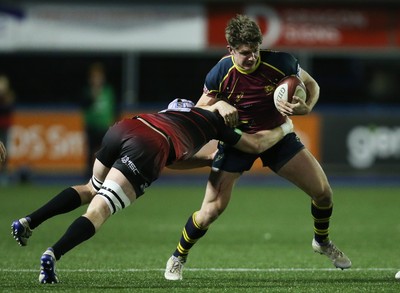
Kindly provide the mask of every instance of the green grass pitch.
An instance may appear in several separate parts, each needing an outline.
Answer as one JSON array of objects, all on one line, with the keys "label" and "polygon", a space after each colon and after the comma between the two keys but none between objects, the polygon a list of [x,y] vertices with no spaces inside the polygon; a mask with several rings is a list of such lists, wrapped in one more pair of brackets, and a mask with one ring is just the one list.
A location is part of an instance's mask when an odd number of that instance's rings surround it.
[{"label": "green grass pitch", "polygon": [[344,271],[335,269],[326,257],[314,253],[311,248],[312,232],[312,219],[310,213],[310,200],[296,188],[288,186],[277,187],[240,185],[235,189],[230,205],[221,217],[214,223],[205,237],[193,248],[185,268],[183,282],[164,281],[163,272],[165,264],[175,247],[186,219],[201,205],[205,184],[200,183],[187,186],[174,187],[157,184],[147,190],[146,194],[130,207],[112,217],[94,237],[68,253],[56,264],[61,283],[52,285],[42,285],[38,283],[39,259],[44,250],[58,239],[73,220],[84,212],[83,207],[69,214],[59,216],[49,220],[35,230],[27,247],[19,247],[10,234],[11,221],[34,210],[61,190],[64,186],[38,186],[34,185],[1,187],[0,292],[308,292],[400,292],[400,282],[394,279],[394,275],[400,268],[400,187],[334,187],[334,213],[331,225],[331,239],[352,259],[353,267]]}]

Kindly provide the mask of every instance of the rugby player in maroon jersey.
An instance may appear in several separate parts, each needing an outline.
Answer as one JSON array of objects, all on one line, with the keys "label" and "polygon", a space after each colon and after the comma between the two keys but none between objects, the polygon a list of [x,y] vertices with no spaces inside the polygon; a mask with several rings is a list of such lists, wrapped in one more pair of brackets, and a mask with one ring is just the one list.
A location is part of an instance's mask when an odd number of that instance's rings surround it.
[{"label": "rugby player in maroon jersey", "polygon": [[[298,61],[290,53],[259,49],[262,42],[262,33],[256,22],[243,14],[229,20],[225,33],[229,54],[221,59],[206,76],[203,94],[196,105],[212,105],[221,100],[228,102],[219,111],[227,124],[248,133],[254,133],[261,130],[271,129],[285,122],[285,117],[289,115],[304,115],[311,112],[319,97],[319,85],[305,70],[300,67]],[[184,227],[180,241],[166,265],[165,278],[169,280],[181,280],[183,266],[192,247],[206,233],[208,228],[226,208],[230,200],[233,187],[242,173],[249,170],[257,158],[261,159],[264,167],[268,167],[277,174],[291,182],[311,197],[311,213],[314,220],[312,247],[314,251],[327,256],[337,268],[346,269],[351,267],[351,260],[329,240],[329,226],[333,208],[332,191],[326,175],[317,160],[304,146],[294,132],[290,133],[273,147],[260,154],[248,154],[234,148],[227,148],[219,144],[219,151],[215,157],[201,208],[190,216]],[[281,79],[290,75],[298,75],[307,87],[307,100],[303,101],[299,97],[293,96],[294,103],[282,102],[275,108],[273,94],[277,84]],[[283,230],[290,232],[290,227],[282,227]]]}]

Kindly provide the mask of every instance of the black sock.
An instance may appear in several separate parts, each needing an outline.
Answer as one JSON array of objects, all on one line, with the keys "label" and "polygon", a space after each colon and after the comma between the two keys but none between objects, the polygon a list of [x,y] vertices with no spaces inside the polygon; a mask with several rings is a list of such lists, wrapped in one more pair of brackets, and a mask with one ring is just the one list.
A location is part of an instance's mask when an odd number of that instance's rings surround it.
[{"label": "black sock", "polygon": [[195,221],[195,217],[196,211],[188,220],[182,232],[182,235],[177,247],[173,255],[177,257],[181,256],[185,261],[188,255],[189,251],[192,247],[199,239],[205,235],[209,227],[203,228]]},{"label": "black sock", "polygon": [[57,215],[69,212],[81,206],[81,200],[79,194],[74,188],[70,187],[61,192],[40,208],[27,216],[31,229],[33,229],[40,225],[41,223],[50,218]]},{"label": "black sock", "polygon": [[321,244],[327,244],[329,241],[329,230],[330,218],[332,214],[333,209],[333,205],[331,204],[330,206],[326,207],[320,207],[313,201],[312,200],[311,211],[314,221],[314,237],[317,242]]},{"label": "black sock", "polygon": [[52,246],[56,259],[58,261],[61,257],[63,255],[76,246],[92,237],[95,233],[95,228],[91,221],[85,217],[81,216],[74,221],[70,226],[65,233],[57,242],[57,243]]}]

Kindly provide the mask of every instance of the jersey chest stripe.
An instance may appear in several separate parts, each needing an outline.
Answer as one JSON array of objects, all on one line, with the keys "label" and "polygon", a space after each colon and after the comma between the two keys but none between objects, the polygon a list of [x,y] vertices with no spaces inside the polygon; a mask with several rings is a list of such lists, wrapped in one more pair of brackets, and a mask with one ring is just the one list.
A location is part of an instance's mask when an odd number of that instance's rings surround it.
[{"label": "jersey chest stripe", "polygon": [[234,91],[239,80],[239,78],[237,78],[227,98],[229,101],[231,97],[234,93]]},{"label": "jersey chest stripe", "polygon": [[263,64],[271,68],[272,68],[283,75],[284,77],[285,75],[285,73],[272,65],[268,63],[264,62],[261,63]]},{"label": "jersey chest stripe", "polygon": [[[219,92],[222,92],[222,86],[224,82],[228,77],[231,72],[234,68],[234,66],[231,66],[224,77],[222,79],[219,85]],[[230,96],[232,94],[231,92]],[[236,82],[235,85],[236,87]]]}]

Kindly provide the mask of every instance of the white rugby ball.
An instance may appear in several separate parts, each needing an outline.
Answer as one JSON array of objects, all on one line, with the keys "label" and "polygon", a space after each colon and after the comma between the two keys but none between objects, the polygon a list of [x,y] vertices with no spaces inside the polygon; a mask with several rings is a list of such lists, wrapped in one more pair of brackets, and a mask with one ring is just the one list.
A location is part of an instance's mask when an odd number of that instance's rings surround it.
[{"label": "white rugby ball", "polygon": [[274,102],[276,107],[277,105],[277,101],[280,100],[287,102],[292,103],[292,99],[294,95],[299,97],[300,98],[305,101],[307,98],[306,88],[304,84],[301,80],[301,79],[294,75],[286,77],[279,82],[274,92]]},{"label": "white rugby ball", "polygon": [[400,280],[400,271],[398,271],[395,275],[395,279]]}]

